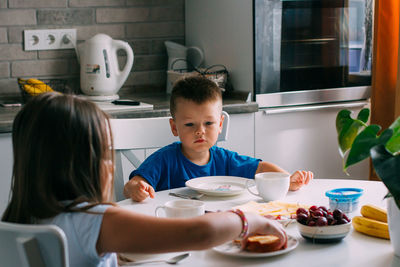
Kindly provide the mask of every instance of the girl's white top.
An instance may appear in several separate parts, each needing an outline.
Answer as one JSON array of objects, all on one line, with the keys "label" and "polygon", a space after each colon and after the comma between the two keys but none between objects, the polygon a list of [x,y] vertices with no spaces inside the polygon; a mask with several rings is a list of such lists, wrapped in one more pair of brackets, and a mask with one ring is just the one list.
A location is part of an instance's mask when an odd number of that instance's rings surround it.
[{"label": "girl's white top", "polygon": [[[42,220],[38,223],[43,224],[51,224],[59,226],[64,232],[67,238],[68,244],[70,266],[82,266],[113,267],[118,267],[116,253],[106,253],[102,255],[98,255],[96,248],[96,246],[102,222],[103,216],[107,208],[112,207],[109,205],[98,205],[88,210],[99,214],[95,214],[84,212],[75,212],[61,213],[53,218]],[[76,207],[83,207],[89,204],[85,202],[86,203],[81,203]]]}]

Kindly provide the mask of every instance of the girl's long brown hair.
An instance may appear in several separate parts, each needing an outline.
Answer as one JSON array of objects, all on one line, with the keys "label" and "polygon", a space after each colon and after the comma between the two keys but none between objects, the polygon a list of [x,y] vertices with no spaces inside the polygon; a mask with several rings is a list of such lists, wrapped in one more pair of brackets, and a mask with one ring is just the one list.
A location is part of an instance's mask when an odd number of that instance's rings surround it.
[{"label": "girl's long brown hair", "polygon": [[[22,223],[31,223],[35,220],[53,217],[62,212],[69,211],[75,211],[74,204],[85,201],[92,203],[103,203],[102,194],[101,174],[105,159],[111,159],[114,164],[112,139],[108,116],[93,103],[86,101],[75,96],[55,93],[47,93],[32,98],[17,115],[14,121],[12,135],[14,158],[11,199],[2,218],[3,221]],[[73,200],[72,205],[65,206],[63,200]]]}]

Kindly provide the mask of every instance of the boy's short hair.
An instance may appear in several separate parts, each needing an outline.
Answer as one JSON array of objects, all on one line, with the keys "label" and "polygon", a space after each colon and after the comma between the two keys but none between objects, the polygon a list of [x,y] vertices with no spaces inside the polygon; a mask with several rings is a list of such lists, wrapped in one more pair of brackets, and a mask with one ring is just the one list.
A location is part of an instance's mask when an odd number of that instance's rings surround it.
[{"label": "boy's short hair", "polygon": [[186,100],[192,101],[198,104],[201,104],[209,101],[218,100],[222,101],[222,93],[220,89],[217,84],[205,77],[200,75],[190,76],[181,79],[176,82],[173,87],[170,100],[170,112],[173,118],[175,116],[177,99],[182,98]]}]

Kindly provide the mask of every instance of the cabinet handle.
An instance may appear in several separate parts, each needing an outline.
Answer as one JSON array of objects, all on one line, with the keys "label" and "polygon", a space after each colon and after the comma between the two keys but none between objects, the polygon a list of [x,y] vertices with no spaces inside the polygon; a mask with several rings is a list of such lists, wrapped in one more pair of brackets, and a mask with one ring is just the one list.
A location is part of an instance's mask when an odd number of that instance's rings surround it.
[{"label": "cabinet handle", "polygon": [[319,105],[299,106],[288,107],[270,108],[262,109],[264,114],[279,114],[286,113],[299,112],[312,111],[328,109],[335,109],[356,108],[361,108],[367,105],[369,105],[369,101],[359,101],[355,102],[347,103],[323,104]]}]

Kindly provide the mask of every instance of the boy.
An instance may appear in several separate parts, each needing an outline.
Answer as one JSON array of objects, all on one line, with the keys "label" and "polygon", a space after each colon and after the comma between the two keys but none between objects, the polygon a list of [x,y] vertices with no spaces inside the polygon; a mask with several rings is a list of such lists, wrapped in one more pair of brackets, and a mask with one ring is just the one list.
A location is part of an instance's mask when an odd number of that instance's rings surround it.
[{"label": "boy", "polygon": [[[180,141],[166,146],[158,150],[145,160],[139,167],[130,174],[130,181],[124,185],[124,196],[139,202],[149,197],[154,198],[155,191],[181,187],[185,186],[186,181],[193,178],[207,176],[221,176],[226,175],[253,178],[256,173],[267,172],[287,172],[274,164],[262,161],[251,157],[239,155],[235,152],[215,146],[218,135],[221,132],[224,118],[222,114],[222,96],[220,88],[213,82],[202,76],[190,76],[178,81],[173,88],[170,101],[170,110],[171,114],[170,125],[173,135],[179,137]],[[312,172],[302,171],[296,171],[291,177],[290,190],[294,191],[310,181],[313,176]]]}]

